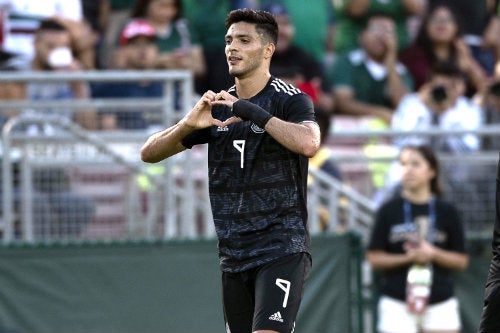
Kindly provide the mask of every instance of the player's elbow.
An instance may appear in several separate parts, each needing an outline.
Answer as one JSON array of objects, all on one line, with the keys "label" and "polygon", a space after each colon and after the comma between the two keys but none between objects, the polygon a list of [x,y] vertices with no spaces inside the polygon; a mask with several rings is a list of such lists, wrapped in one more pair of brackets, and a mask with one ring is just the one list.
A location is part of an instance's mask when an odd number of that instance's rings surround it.
[{"label": "player's elbow", "polygon": [[140,156],[142,161],[148,163],[153,163],[157,162],[151,154],[148,148],[143,147],[140,152]]},{"label": "player's elbow", "polygon": [[140,155],[142,161],[148,163],[156,163],[160,161],[165,158],[162,156],[158,156],[158,154],[149,146],[145,146],[141,148]]},{"label": "player's elbow", "polygon": [[319,145],[319,140],[310,140],[312,141],[308,144],[305,144],[303,148],[303,152],[302,152],[306,157],[311,158],[315,156],[319,149],[320,143]]}]

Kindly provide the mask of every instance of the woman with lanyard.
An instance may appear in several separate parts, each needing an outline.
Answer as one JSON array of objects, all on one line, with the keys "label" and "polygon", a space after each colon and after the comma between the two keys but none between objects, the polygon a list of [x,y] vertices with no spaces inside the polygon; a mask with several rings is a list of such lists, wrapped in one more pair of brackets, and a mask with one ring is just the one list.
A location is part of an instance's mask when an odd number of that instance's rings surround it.
[{"label": "woman with lanyard", "polygon": [[452,271],[465,269],[468,263],[468,256],[465,251],[464,231],[457,209],[449,203],[441,199],[442,192],[439,180],[439,164],[433,150],[426,146],[405,146],[400,153],[401,181],[400,192],[381,206],[376,215],[375,223],[367,249],[366,258],[373,270],[381,272],[380,293],[377,329],[378,333],[391,333],[460,332],[460,324],[458,301],[454,294],[452,276]]}]

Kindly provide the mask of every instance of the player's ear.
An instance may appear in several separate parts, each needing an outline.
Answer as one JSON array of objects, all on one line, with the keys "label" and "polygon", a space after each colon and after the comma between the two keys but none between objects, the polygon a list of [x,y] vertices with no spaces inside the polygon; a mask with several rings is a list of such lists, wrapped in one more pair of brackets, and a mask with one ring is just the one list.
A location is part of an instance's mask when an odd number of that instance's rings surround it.
[{"label": "player's ear", "polygon": [[270,42],[266,44],[264,51],[264,57],[267,59],[271,58],[275,50],[275,44]]}]

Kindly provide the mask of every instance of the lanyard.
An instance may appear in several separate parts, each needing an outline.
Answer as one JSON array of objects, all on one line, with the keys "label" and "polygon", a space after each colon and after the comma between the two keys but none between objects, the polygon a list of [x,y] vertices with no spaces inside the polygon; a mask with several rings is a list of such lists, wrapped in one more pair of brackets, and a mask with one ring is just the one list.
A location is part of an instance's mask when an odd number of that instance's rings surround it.
[{"label": "lanyard", "polygon": [[[428,219],[429,223],[427,235],[427,240],[432,243],[434,240],[434,231],[436,215],[435,208],[435,201],[434,197],[432,197],[429,202],[429,212]],[[403,207],[404,211],[405,223],[408,226],[412,224],[412,218],[411,205],[407,200],[403,200]]]}]

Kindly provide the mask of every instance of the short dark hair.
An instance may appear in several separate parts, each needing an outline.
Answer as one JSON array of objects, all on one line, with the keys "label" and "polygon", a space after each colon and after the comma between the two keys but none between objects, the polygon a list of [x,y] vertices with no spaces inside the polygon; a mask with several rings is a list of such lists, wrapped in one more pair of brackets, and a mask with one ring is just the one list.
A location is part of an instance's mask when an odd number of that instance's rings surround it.
[{"label": "short dark hair", "polygon": [[259,33],[263,34],[265,38],[271,42],[276,45],[278,36],[278,25],[273,15],[265,11],[245,8],[232,11],[227,15],[225,25],[227,30],[233,23],[244,22],[250,23],[256,25],[256,29]]},{"label": "short dark hair", "polygon": [[52,19],[46,19],[41,21],[36,31],[44,31],[48,30],[57,31],[68,31],[66,27],[63,24],[56,20]]},{"label": "short dark hair", "polygon": [[438,75],[443,76],[462,79],[465,79],[465,75],[464,73],[458,66],[455,62],[451,61],[439,61],[435,63],[434,63],[432,67],[431,68],[431,74],[430,72],[431,77]]},{"label": "short dark hair", "polygon": [[393,22],[395,22],[394,17],[385,12],[379,11],[375,11],[363,18],[363,23],[365,28],[367,28],[371,20],[376,19],[387,19]]}]

